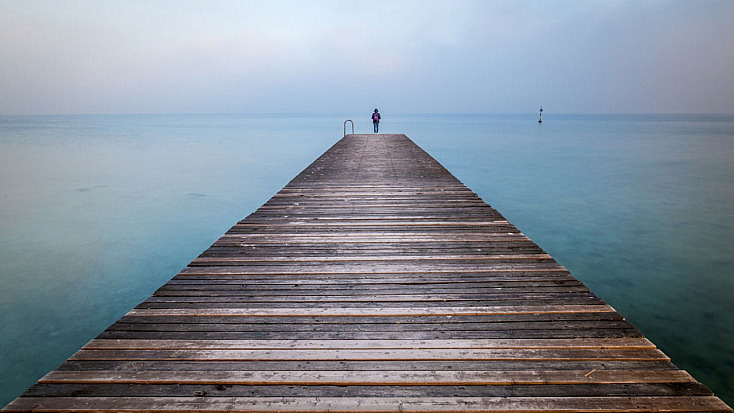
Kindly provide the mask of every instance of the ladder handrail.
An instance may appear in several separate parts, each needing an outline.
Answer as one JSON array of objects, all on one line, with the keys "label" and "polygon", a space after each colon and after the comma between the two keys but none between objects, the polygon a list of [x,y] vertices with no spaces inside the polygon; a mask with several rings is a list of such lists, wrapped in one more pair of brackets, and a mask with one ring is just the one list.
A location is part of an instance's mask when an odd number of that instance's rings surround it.
[{"label": "ladder handrail", "polygon": [[347,122],[350,122],[351,124],[352,134],[354,134],[354,122],[351,120],[349,119],[344,121],[344,136],[346,136],[346,132]]}]

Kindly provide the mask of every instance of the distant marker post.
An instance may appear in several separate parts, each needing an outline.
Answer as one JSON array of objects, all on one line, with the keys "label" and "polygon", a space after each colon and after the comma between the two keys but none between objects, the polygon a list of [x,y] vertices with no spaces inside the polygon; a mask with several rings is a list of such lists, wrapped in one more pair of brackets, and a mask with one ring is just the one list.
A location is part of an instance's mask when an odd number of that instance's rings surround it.
[{"label": "distant marker post", "polygon": [[541,104],[539,111],[539,118],[538,123],[542,123],[542,115],[543,109]]}]

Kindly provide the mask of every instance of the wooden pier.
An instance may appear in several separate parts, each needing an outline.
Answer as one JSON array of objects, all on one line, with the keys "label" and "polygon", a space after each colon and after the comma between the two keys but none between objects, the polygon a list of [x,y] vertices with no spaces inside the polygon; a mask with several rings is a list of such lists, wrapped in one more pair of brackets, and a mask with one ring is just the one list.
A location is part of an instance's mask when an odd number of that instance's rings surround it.
[{"label": "wooden pier", "polygon": [[2,411],[223,411],[274,412],[592,412],[733,411],[666,356],[614,310],[404,135],[348,135],[321,156],[257,211],[241,221],[175,277],[9,405]]}]

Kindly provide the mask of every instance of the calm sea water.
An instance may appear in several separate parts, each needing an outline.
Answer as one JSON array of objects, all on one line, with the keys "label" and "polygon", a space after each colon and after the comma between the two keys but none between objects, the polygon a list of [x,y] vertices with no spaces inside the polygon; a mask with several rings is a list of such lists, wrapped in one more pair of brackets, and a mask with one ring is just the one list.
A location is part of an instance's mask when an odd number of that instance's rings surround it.
[{"label": "calm sea water", "polygon": [[[261,205],[341,136],[343,120],[357,115],[156,115],[0,117],[0,373],[0,406],[5,405],[159,287],[239,220]],[[734,116],[556,115],[548,113],[540,126],[533,115],[383,115],[382,133],[406,133],[635,325],[673,359],[730,404],[734,404],[734,186]],[[358,133],[372,132],[368,111],[356,121]]]}]

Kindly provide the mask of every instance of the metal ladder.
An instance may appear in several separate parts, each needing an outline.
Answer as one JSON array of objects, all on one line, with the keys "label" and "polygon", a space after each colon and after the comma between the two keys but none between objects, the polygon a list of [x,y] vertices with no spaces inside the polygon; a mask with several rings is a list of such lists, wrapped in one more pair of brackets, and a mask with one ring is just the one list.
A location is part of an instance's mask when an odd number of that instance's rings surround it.
[{"label": "metal ladder", "polygon": [[346,136],[347,132],[346,134],[347,126],[347,122],[350,122],[351,124],[351,128],[352,132],[350,133],[354,134],[354,123],[353,121],[348,119],[344,121],[344,136]]}]

